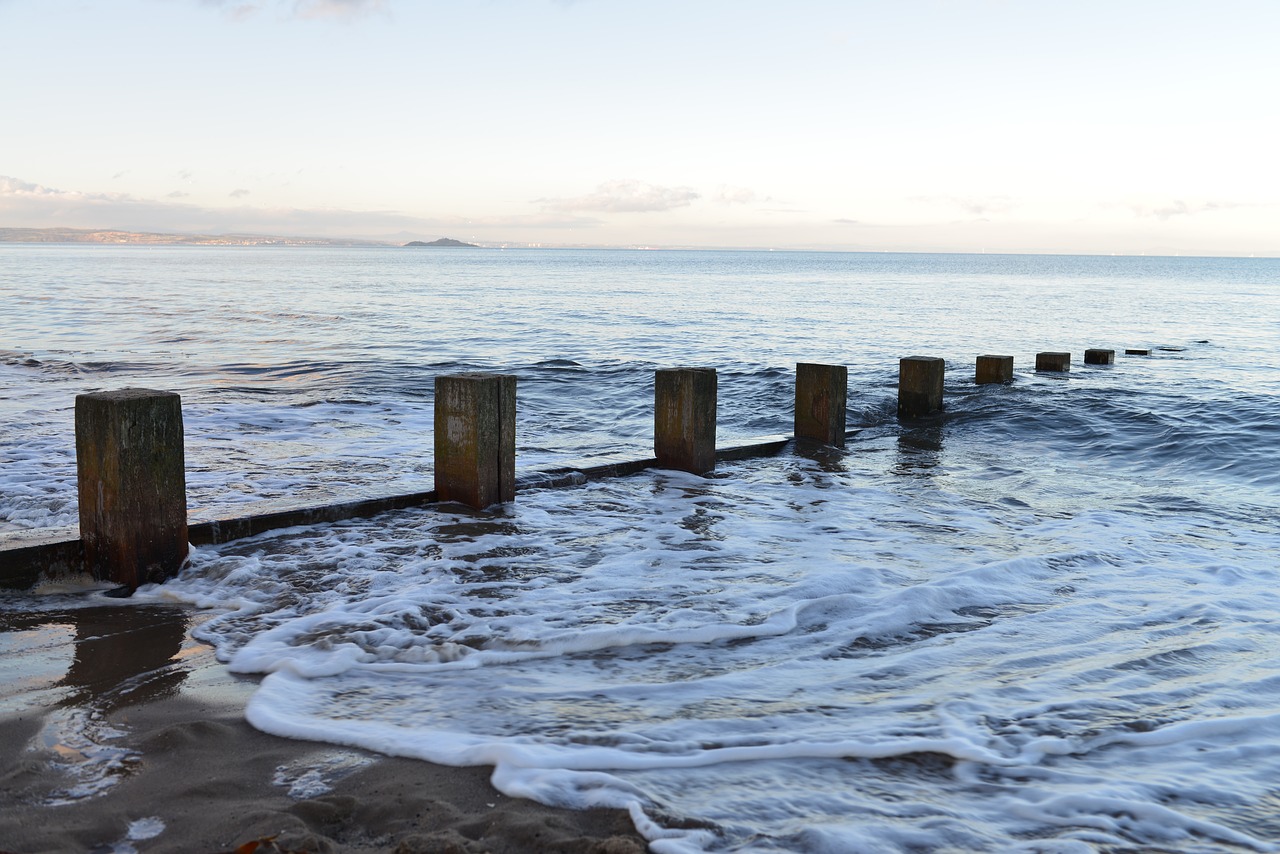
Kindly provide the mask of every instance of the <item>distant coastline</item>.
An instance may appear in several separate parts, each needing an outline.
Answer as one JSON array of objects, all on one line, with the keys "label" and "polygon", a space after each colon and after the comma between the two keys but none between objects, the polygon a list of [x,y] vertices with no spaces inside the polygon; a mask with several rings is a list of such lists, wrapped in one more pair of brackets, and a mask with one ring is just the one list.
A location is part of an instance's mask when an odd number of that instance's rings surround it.
[{"label": "distant coastline", "polygon": [[210,234],[143,232],[109,229],[0,227],[0,244],[190,245],[199,246],[384,247],[388,248],[451,247],[500,249],[628,251],[650,250],[692,252],[806,252],[890,255],[958,255],[1091,257],[1206,258],[1253,258],[1268,260],[1280,259],[1280,250],[1238,255],[1205,255],[1182,252],[1170,247],[1153,247],[1148,251],[1124,253],[1104,252],[960,251],[937,249],[877,249],[808,245],[782,246],[607,244],[494,241],[472,244],[449,238],[403,241],[409,234],[391,235],[382,239],[331,237],[308,237],[253,234]]},{"label": "distant coastline", "polygon": [[236,246],[368,246],[389,245],[384,242],[346,238],[286,237],[267,235],[237,234],[209,235],[197,234],[140,232],[104,229],[34,228],[0,228],[0,243],[73,243],[98,244]]}]

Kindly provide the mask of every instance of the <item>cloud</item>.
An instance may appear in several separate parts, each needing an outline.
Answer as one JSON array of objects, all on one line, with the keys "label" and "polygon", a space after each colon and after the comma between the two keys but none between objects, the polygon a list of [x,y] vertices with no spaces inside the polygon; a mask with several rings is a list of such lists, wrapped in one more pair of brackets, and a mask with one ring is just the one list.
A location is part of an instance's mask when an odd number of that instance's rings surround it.
[{"label": "cloud", "polygon": [[956,207],[969,214],[980,217],[989,214],[998,214],[1010,212],[1017,206],[1009,196],[968,197],[946,196],[918,196],[911,200],[939,206]]},{"label": "cloud", "polygon": [[145,232],[205,234],[262,234],[303,237],[378,235],[406,232],[421,234],[457,233],[467,235],[484,232],[506,236],[503,232],[540,229],[559,231],[592,228],[603,224],[599,218],[546,211],[527,215],[479,217],[421,217],[394,211],[357,211],[330,208],[320,209],[269,208],[240,205],[232,207],[206,207],[179,201],[181,190],[170,194],[163,200],[143,199],[120,193],[87,193],[51,188],[12,177],[0,176],[0,227],[51,227],[104,229]]},{"label": "cloud", "polygon": [[388,0],[254,0],[250,2],[238,2],[234,0],[199,0],[201,5],[224,9],[227,16],[233,20],[242,21],[269,8],[279,9],[284,17],[306,20],[327,19],[350,19],[388,11]]},{"label": "cloud", "polygon": [[835,223],[845,225],[857,225],[861,224],[858,220],[846,218],[839,218],[832,221]]},{"label": "cloud", "polygon": [[348,18],[386,11],[386,0],[296,0],[293,4],[295,16],[305,19],[332,18]]},{"label": "cloud", "polygon": [[238,188],[228,194],[230,198],[238,199],[250,195],[250,190],[242,188]]},{"label": "cloud", "polygon": [[1140,205],[1129,205],[1134,215],[1141,218],[1152,217],[1165,221],[1177,216],[1189,216],[1209,212],[1227,210],[1248,206],[1240,203],[1226,203],[1209,201],[1189,204],[1181,200],[1176,201],[1153,208]]},{"label": "cloud", "polygon": [[[712,199],[723,204],[748,204],[758,199],[756,192],[749,188],[720,185]],[[771,201],[769,198],[762,201]]]},{"label": "cloud", "polygon": [[174,199],[178,199],[188,197],[189,195],[188,193],[181,191],[174,191],[166,195],[166,198]]},{"label": "cloud", "polygon": [[71,202],[92,204],[101,202],[110,203],[127,203],[133,199],[130,195],[121,193],[92,194],[54,189],[8,176],[0,176],[0,202],[7,199],[46,202]]},{"label": "cloud", "polygon": [[689,187],[669,188],[634,180],[619,180],[600,184],[595,193],[575,198],[535,199],[535,203],[543,205],[544,210],[570,213],[576,212],[619,213],[646,212],[660,212],[688,206],[701,196]]}]

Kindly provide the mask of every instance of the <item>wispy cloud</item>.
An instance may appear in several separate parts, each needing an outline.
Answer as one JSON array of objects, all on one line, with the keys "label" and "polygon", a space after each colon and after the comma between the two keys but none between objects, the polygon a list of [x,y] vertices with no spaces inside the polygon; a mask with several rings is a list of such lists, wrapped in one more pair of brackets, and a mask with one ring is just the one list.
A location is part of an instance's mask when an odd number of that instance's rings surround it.
[{"label": "wispy cloud", "polygon": [[131,201],[133,197],[123,193],[89,194],[73,191],[65,191],[48,187],[8,176],[0,176],[0,199],[29,200],[45,202],[49,201],[124,203]]},{"label": "wispy cloud", "polygon": [[286,236],[323,236],[384,235],[402,232],[421,234],[457,233],[463,235],[486,233],[504,237],[506,232],[543,229],[550,230],[589,229],[603,224],[599,218],[549,211],[523,215],[479,217],[421,217],[394,211],[356,211],[341,209],[258,208],[246,204],[230,207],[206,207],[181,201],[182,191],[171,193],[163,200],[140,198],[121,193],[88,193],[51,188],[13,177],[0,176],[0,227],[52,227],[106,229],[149,232],[211,234],[250,233]]},{"label": "wispy cloud", "polygon": [[250,190],[242,188],[239,188],[232,191],[228,194],[230,198],[237,199],[250,195]]},{"label": "wispy cloud", "polygon": [[541,204],[544,210],[562,212],[629,213],[636,212],[660,212],[688,206],[701,196],[689,187],[665,187],[634,180],[617,180],[601,184],[594,193],[574,198],[535,199],[534,203]]},{"label": "wispy cloud", "polygon": [[1196,203],[1190,203],[1180,200],[1175,200],[1169,203],[1153,207],[1135,204],[1128,206],[1135,216],[1142,218],[1153,217],[1162,221],[1166,221],[1174,217],[1189,216],[1210,212],[1228,210],[1247,206],[1239,203],[1207,201]]},{"label": "wispy cloud", "polygon": [[351,19],[377,13],[388,12],[389,0],[249,0],[199,0],[200,4],[222,9],[229,18],[239,21],[244,20],[268,9],[276,9],[285,17],[305,20],[328,19]]},{"label": "wispy cloud", "polygon": [[387,3],[383,0],[296,0],[293,4],[295,16],[306,19],[327,18],[348,18],[386,11]]},{"label": "wispy cloud", "polygon": [[726,185],[719,185],[712,197],[716,202],[730,205],[749,204],[758,200],[768,202],[772,199],[760,199],[755,191],[749,188]]},{"label": "wispy cloud", "polygon": [[923,196],[913,197],[912,201],[920,202],[936,206],[958,208],[964,212],[974,216],[1008,213],[1018,206],[1009,196],[1000,196],[974,197],[944,196]]}]

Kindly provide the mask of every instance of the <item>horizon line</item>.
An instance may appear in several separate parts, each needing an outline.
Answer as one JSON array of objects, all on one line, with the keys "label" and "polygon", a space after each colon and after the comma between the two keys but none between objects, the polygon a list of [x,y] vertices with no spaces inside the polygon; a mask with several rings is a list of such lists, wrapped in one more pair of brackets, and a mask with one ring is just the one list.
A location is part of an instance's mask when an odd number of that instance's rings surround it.
[{"label": "horizon line", "polygon": [[[380,238],[277,234],[250,232],[199,233],[189,232],[140,231],[118,228],[88,228],[0,226],[0,244],[68,246],[201,246],[207,248],[261,248],[265,246],[289,248],[315,248],[325,246],[352,248],[361,247],[410,248],[407,243],[428,237],[411,237],[399,242]],[[1231,254],[1148,252],[1046,251],[1003,249],[994,250],[837,248],[828,246],[765,246],[719,245],[550,243],[542,241],[505,241],[477,240],[469,247],[429,247],[432,248],[471,248],[503,250],[689,251],[788,252],[819,252],[849,254],[885,254],[998,256],[1204,258],[1271,260],[1280,258],[1280,251],[1244,254]],[[115,240],[59,240],[47,238],[60,233],[70,235],[115,235],[131,239]],[[27,235],[44,239],[21,239]],[[209,241],[245,241],[223,243]],[[161,238],[150,242],[144,238]]]}]

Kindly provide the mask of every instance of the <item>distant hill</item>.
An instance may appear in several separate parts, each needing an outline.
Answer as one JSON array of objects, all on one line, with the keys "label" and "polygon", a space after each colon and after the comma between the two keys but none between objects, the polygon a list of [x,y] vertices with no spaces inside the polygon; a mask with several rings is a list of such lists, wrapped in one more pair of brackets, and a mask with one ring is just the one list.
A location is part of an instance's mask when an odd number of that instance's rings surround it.
[{"label": "distant hill", "polygon": [[278,236],[237,234],[211,235],[168,233],[144,233],[105,229],[33,228],[0,228],[0,243],[82,243],[105,244],[238,246],[347,246],[380,245],[372,241],[336,238],[282,237]]},{"label": "distant hill", "polygon": [[460,247],[479,248],[474,244],[467,243],[451,238],[440,238],[433,241],[427,242],[415,240],[404,244],[405,247]]}]

